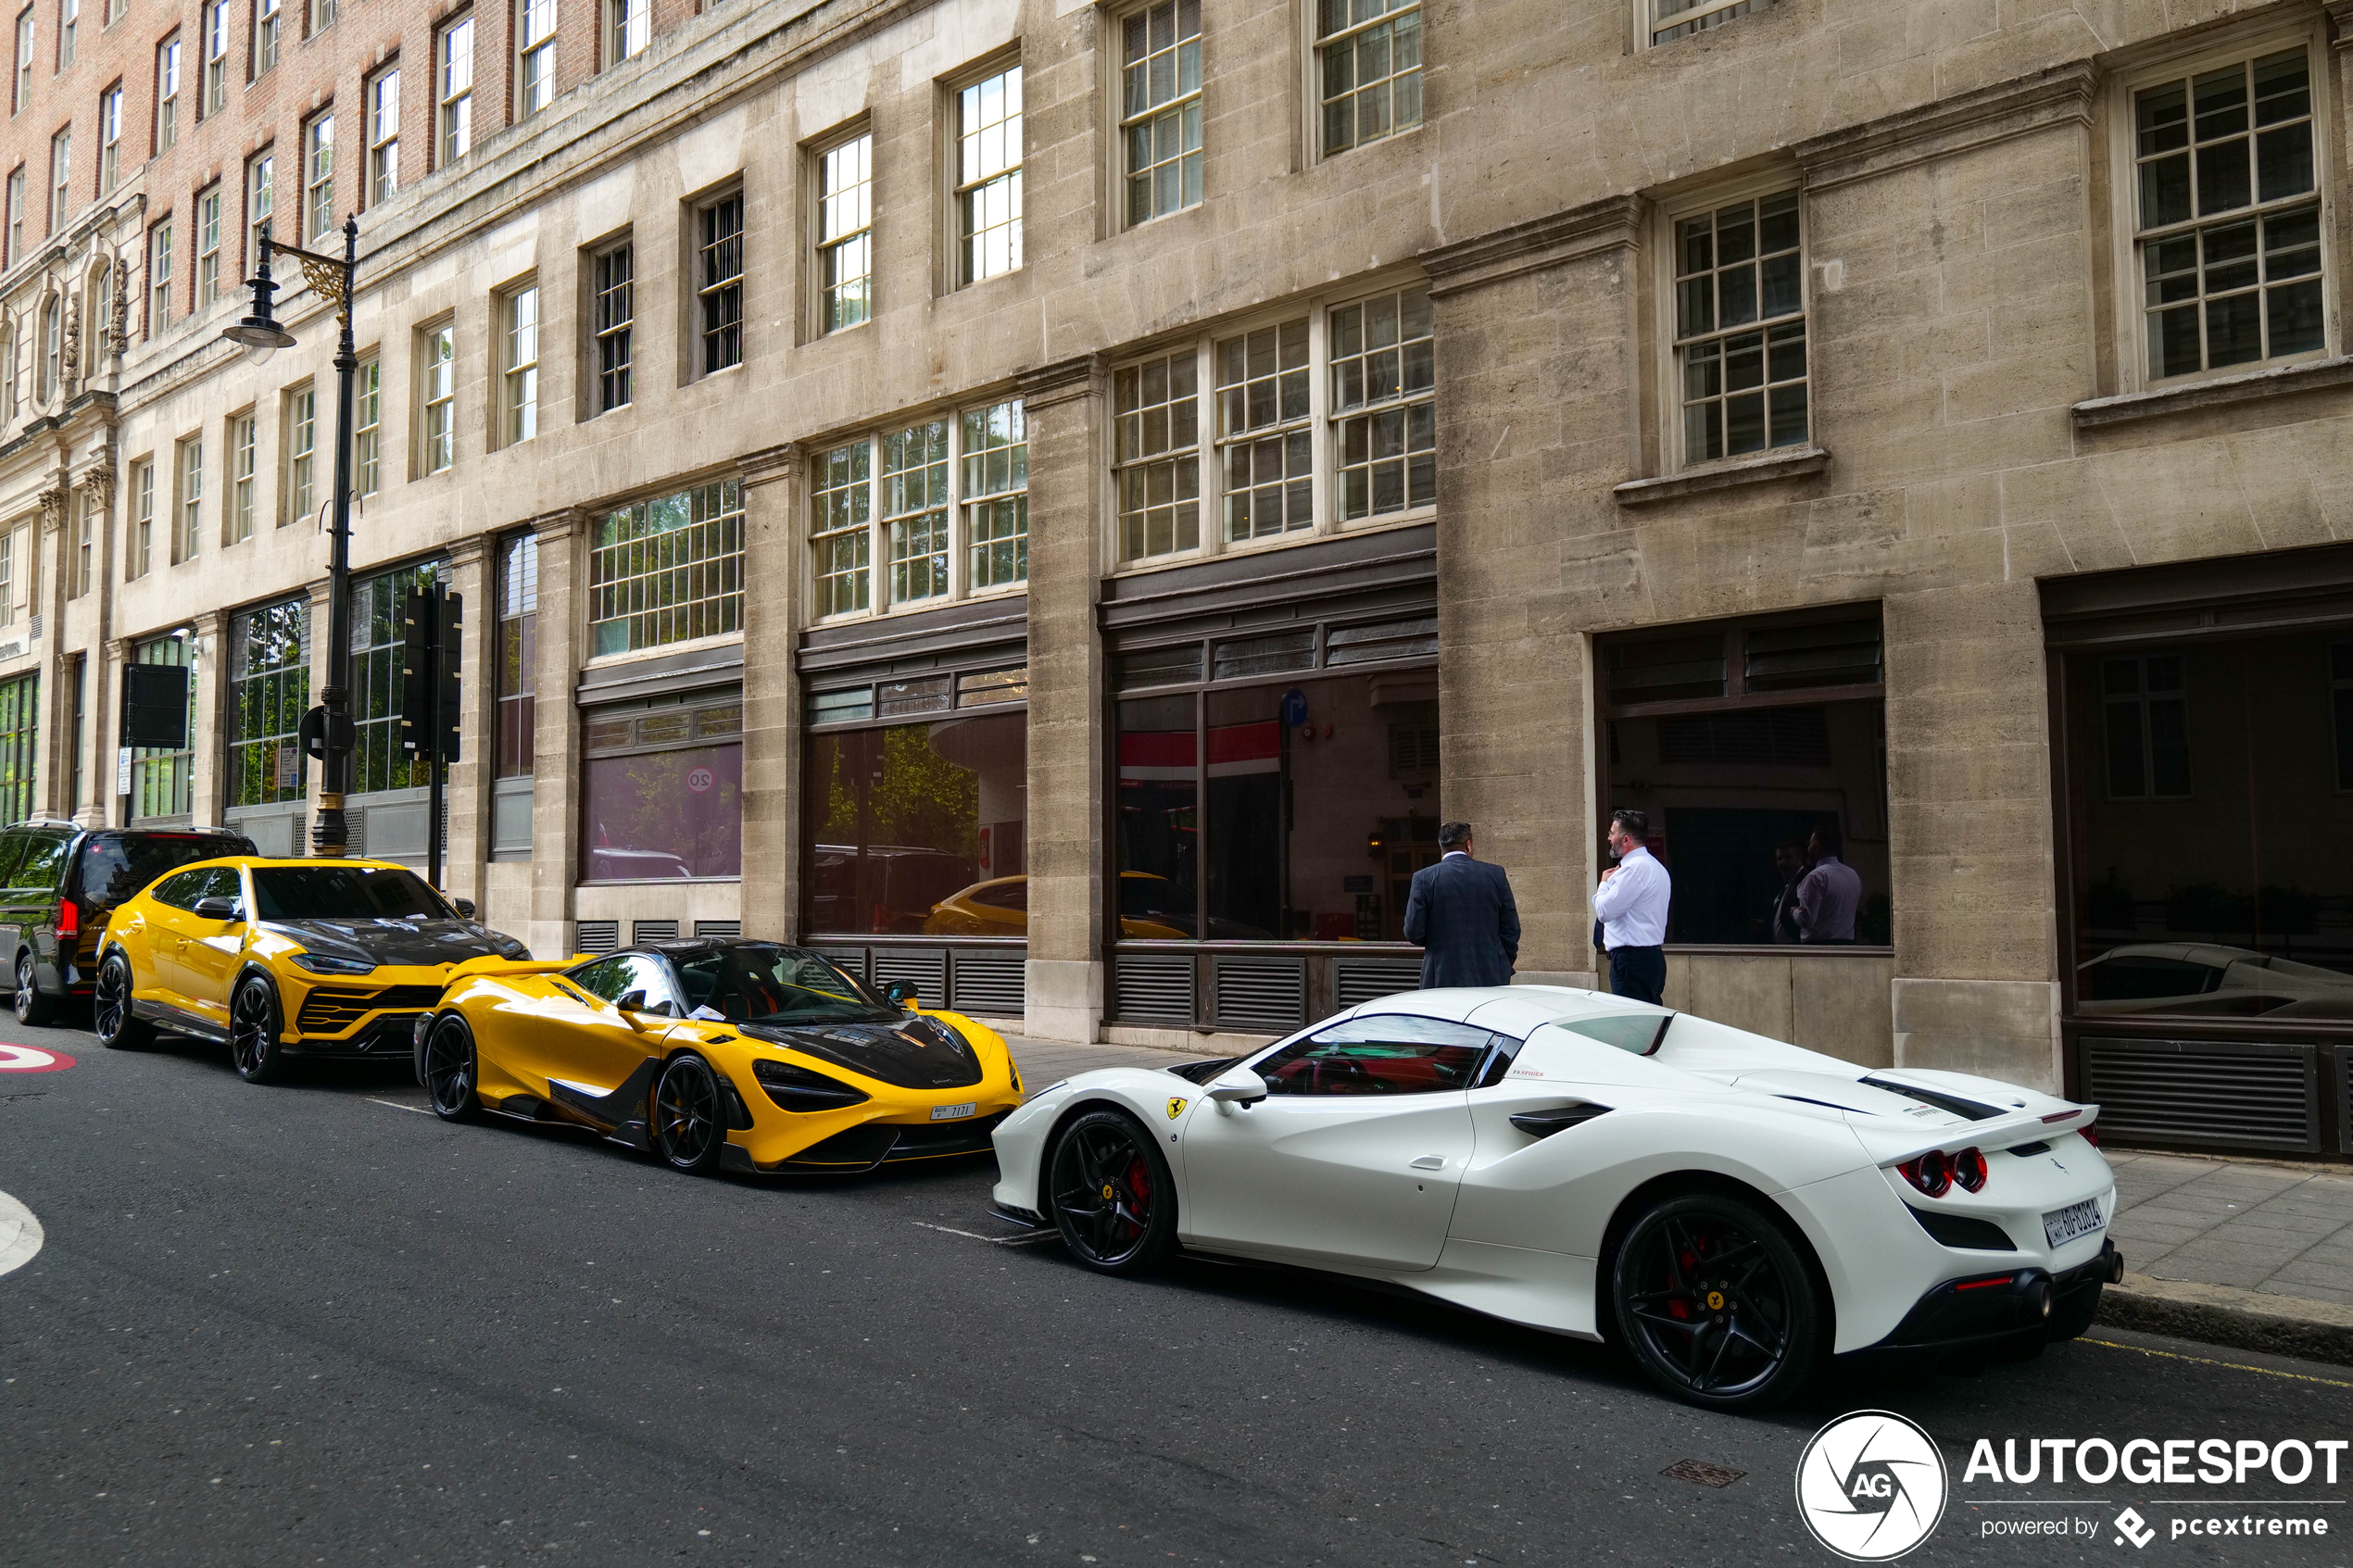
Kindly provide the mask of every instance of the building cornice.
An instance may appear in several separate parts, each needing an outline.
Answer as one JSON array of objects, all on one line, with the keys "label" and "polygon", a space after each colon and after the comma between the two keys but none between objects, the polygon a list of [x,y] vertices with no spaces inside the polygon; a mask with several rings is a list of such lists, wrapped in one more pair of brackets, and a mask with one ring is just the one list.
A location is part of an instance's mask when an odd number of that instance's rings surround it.
[{"label": "building cornice", "polygon": [[1056,361],[1018,373],[1014,381],[1026,415],[1082,399],[1093,392],[1104,358],[1090,353]]},{"label": "building cornice", "polygon": [[801,450],[797,443],[786,443],[778,445],[758,449],[740,458],[737,463],[741,484],[747,488],[754,488],[796,478],[799,472]]},{"label": "building cornice", "polygon": [[1802,166],[1809,193],[1885,174],[2070,122],[2089,127],[2100,76],[2087,62],[2074,62],[1798,142],[1791,149]]},{"label": "building cornice", "polygon": [[1419,261],[1431,280],[1434,298],[1462,293],[1614,250],[1630,250],[1638,245],[1649,202],[1638,194],[1605,198],[1424,253]]}]

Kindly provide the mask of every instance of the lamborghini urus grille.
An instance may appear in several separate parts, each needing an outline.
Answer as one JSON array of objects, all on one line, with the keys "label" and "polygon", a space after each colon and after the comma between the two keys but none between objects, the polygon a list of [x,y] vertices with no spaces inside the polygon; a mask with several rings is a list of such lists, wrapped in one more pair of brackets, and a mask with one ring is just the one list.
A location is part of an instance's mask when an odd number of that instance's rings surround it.
[{"label": "lamborghini urus grille", "polygon": [[298,1015],[298,1028],[306,1033],[335,1034],[348,1028],[368,1013],[382,1009],[422,1010],[435,1006],[442,994],[442,987],[432,985],[406,985],[369,989],[321,987],[309,992]]}]

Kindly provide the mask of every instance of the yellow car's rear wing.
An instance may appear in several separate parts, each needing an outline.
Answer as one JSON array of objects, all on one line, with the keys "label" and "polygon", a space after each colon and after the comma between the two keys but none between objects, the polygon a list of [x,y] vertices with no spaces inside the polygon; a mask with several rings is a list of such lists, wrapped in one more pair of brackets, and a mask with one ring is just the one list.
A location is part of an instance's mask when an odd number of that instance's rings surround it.
[{"label": "yellow car's rear wing", "polygon": [[559,960],[511,960],[495,956],[487,956],[464,961],[453,967],[447,984],[453,985],[461,979],[480,975],[520,975],[557,972],[588,960],[593,955],[581,954]]}]

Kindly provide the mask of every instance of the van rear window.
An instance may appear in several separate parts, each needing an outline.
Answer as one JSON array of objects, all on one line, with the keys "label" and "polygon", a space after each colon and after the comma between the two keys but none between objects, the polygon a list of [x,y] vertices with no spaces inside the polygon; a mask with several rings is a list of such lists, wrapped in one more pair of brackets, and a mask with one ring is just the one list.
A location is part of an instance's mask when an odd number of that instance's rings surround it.
[{"label": "van rear window", "polygon": [[199,860],[258,853],[248,841],[211,834],[144,834],[126,837],[94,837],[85,844],[80,856],[79,879],[82,899],[109,907],[120,904],[170,871]]}]

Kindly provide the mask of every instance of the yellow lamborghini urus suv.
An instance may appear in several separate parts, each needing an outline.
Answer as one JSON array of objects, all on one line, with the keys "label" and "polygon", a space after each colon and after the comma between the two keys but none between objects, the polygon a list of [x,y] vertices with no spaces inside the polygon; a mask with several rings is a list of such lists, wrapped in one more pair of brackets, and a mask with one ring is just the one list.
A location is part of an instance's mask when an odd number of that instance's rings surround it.
[{"label": "yellow lamborghini urus suv", "polygon": [[523,944],[473,922],[470,903],[450,903],[412,872],[384,862],[232,857],[200,862],[165,876],[114,909],[100,941],[93,999],[94,1023],[103,1044],[117,1048],[143,1046],[157,1029],[226,1042],[238,1074],[257,1085],[279,1078],[290,1056],[400,1057],[410,1049],[414,1021],[435,1005],[459,967],[475,960],[528,960]]},{"label": "yellow lamborghini urus suv", "polygon": [[483,963],[466,972],[415,1030],[416,1070],[437,1114],[455,1122],[491,1112],[529,1121],[572,1124],[656,1155],[682,1172],[852,1173],[892,1162],[990,1151],[992,1130],[1022,1099],[1018,1072],[1001,1037],[961,1014],[907,1009],[900,985],[880,994],[810,950],[741,937],[658,941],[570,965]]}]

